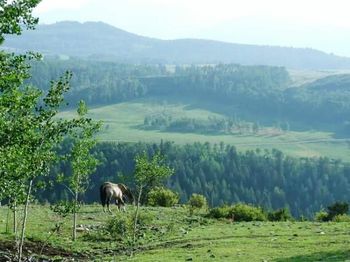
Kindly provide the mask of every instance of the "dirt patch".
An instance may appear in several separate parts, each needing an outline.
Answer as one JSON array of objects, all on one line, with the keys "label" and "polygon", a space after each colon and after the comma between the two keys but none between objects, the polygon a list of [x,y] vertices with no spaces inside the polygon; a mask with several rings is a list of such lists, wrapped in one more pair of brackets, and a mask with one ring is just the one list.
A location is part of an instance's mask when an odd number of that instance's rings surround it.
[{"label": "dirt patch", "polygon": [[[54,247],[47,245],[43,248],[43,242],[26,241],[23,250],[24,261],[71,261],[75,261],[78,257],[79,261],[89,260],[87,254],[81,254],[73,253],[64,249],[60,248]],[[15,242],[9,241],[0,240],[0,262],[7,261],[14,261],[14,256],[12,255],[16,252]]]}]

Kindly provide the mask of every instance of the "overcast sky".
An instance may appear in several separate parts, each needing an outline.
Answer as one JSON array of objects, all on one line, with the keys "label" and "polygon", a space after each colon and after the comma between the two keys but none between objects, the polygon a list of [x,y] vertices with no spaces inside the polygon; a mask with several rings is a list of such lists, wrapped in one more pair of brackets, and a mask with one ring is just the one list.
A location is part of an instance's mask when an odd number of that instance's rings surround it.
[{"label": "overcast sky", "polygon": [[53,23],[59,21],[69,20],[82,22],[87,21],[101,21],[136,34],[164,39],[191,38],[204,38],[238,43],[272,45],[300,47],[309,47],[340,55],[350,56],[350,0],[43,0],[34,12],[40,19],[40,23]]}]

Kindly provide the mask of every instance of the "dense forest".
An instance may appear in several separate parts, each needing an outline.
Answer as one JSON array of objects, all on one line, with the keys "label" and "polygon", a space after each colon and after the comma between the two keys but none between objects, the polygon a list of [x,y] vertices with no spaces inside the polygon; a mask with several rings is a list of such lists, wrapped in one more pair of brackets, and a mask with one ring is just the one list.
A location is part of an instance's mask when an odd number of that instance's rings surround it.
[{"label": "dense forest", "polygon": [[[294,216],[311,216],[317,211],[336,201],[349,201],[350,191],[350,165],[337,160],[332,160],[328,158],[295,158],[287,156],[277,150],[268,151],[264,150],[248,151],[244,153],[238,152],[234,146],[222,144],[196,143],[182,146],[169,142],[163,142],[159,144],[138,143],[134,144],[124,143],[99,143],[93,151],[100,162],[96,172],[92,175],[88,191],[85,195],[85,202],[99,202],[98,187],[105,181],[119,181],[124,180],[128,185],[133,186],[134,159],[136,155],[146,151],[149,156],[161,151],[169,165],[175,169],[175,174],[165,184],[180,194],[181,201],[186,202],[192,193],[199,193],[206,196],[211,206],[241,202],[250,203],[261,206],[268,210],[284,207],[288,207]],[[60,184],[54,185],[38,193],[41,200],[55,201],[68,196],[65,187]],[[69,164],[62,162],[53,169],[48,180],[54,180],[57,175],[62,172],[66,175],[70,174]],[[59,149],[61,153],[68,150],[71,143],[67,142]]]},{"label": "dense forest", "polygon": [[273,122],[294,122],[296,126],[308,129],[331,129],[344,136],[348,136],[350,131],[349,117],[350,113],[350,75],[338,75],[327,77],[299,87],[290,87],[290,77],[286,69],[281,67],[259,66],[244,66],[235,64],[211,66],[182,66],[172,67],[160,65],[155,66],[147,65],[129,65],[113,63],[74,60],[62,61],[45,60],[33,65],[31,83],[45,90],[49,81],[56,78],[66,70],[71,70],[74,74],[72,81],[72,89],[66,99],[73,105],[83,98],[90,106],[109,104],[150,96],[162,96],[166,98],[176,97],[189,99],[194,98],[220,105],[232,106],[232,112],[225,112],[228,117],[233,117],[237,108],[263,119],[269,119]]}]

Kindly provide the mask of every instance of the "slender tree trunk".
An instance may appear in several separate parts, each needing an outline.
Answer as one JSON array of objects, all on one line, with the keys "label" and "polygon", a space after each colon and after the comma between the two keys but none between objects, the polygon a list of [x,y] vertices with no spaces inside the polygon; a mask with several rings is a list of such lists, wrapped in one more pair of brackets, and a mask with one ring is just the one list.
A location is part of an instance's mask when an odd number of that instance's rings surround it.
[{"label": "slender tree trunk", "polygon": [[77,219],[77,212],[76,208],[77,210],[78,196],[78,192],[75,192],[74,206],[73,221],[73,225],[72,240],[75,241],[76,241],[76,235]]},{"label": "slender tree trunk", "polygon": [[30,180],[29,186],[28,189],[26,198],[24,214],[22,226],[21,236],[19,248],[18,253],[18,262],[20,262],[21,261],[23,248],[25,233],[26,225],[28,213],[29,200],[32,187],[33,180]]},{"label": "slender tree trunk", "polygon": [[9,233],[9,226],[10,228],[9,224],[11,208],[9,204],[8,206],[8,210],[6,222],[6,233]]},{"label": "slender tree trunk", "polygon": [[143,187],[144,186],[140,186],[139,194],[138,196],[136,209],[134,219],[133,236],[133,245],[134,245],[136,241],[136,237],[137,223],[139,211],[140,203]]},{"label": "slender tree trunk", "polygon": [[14,199],[13,204],[13,232],[16,236],[17,234],[17,211],[16,207],[17,207],[16,199]]}]

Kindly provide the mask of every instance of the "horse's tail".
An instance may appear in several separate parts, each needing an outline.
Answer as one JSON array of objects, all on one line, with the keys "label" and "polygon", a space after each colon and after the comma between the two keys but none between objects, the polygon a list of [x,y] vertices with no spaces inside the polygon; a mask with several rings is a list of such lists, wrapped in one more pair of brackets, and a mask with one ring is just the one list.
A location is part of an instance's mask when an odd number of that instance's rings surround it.
[{"label": "horse's tail", "polygon": [[100,187],[100,198],[102,206],[104,207],[106,203],[106,197],[105,184],[102,184]]}]

